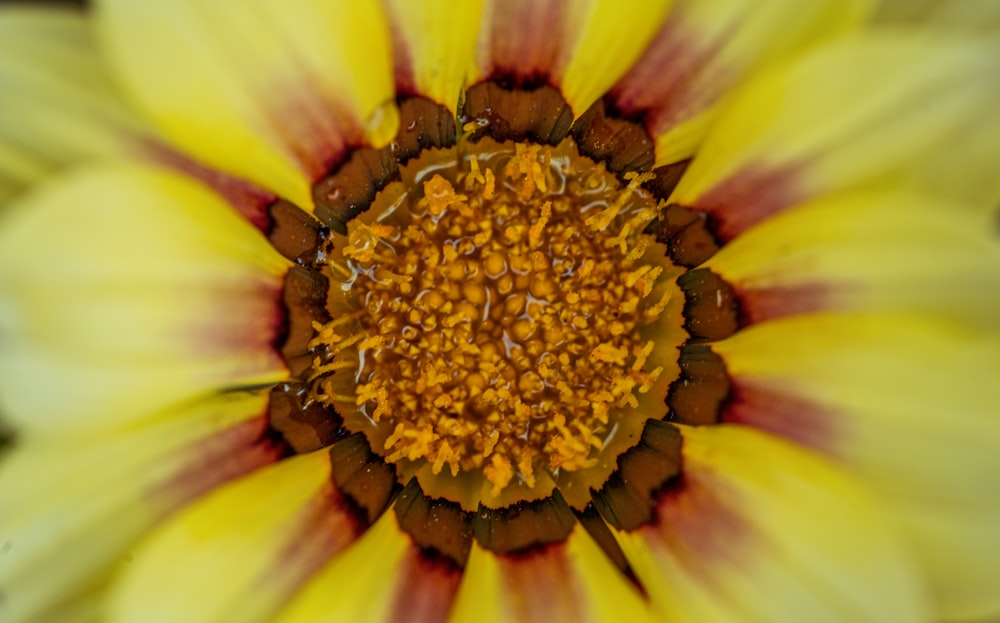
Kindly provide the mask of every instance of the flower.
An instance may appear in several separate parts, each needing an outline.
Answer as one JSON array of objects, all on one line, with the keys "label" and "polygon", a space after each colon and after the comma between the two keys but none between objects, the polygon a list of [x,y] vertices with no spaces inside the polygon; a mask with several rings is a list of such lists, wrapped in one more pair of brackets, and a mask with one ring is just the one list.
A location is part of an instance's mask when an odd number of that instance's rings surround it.
[{"label": "flower", "polygon": [[122,620],[976,620],[1000,614],[997,476],[1000,262],[996,223],[1000,88],[994,5],[972,1],[915,6],[848,1],[464,2],[101,0],[90,10],[4,6],[0,20],[0,408],[13,437],[0,460],[0,613],[9,621],[68,618]]}]

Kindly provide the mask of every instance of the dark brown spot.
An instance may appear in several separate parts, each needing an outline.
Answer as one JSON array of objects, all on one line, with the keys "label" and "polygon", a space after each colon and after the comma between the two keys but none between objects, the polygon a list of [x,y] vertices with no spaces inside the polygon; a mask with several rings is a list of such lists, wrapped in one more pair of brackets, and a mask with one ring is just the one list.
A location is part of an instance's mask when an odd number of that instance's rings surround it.
[{"label": "dark brown spot", "polygon": [[654,143],[641,124],[613,116],[607,109],[606,102],[602,99],[594,103],[573,125],[572,132],[581,153],[597,161],[604,162],[610,171],[617,173],[649,170],[653,165],[655,160]]},{"label": "dark brown spot", "polygon": [[658,241],[666,245],[668,249],[668,254],[675,264],[691,268],[698,266],[710,258],[721,248],[712,232],[710,218],[706,213],[670,204],[657,221],[650,225],[648,231],[654,235]]},{"label": "dark brown spot", "polygon": [[385,148],[378,150],[368,147],[353,150],[346,160],[313,187],[313,197],[316,205],[315,216],[322,222],[338,233],[346,234],[346,223],[369,207],[378,192],[392,181],[399,178],[399,171],[391,149]]},{"label": "dark brown spot", "polygon": [[646,188],[652,192],[659,199],[664,200],[668,200],[685,172],[690,164],[691,159],[686,159],[677,162],[659,167],[653,170],[655,177],[645,184]]},{"label": "dark brown spot", "polygon": [[280,200],[272,204],[268,209],[270,224],[266,231],[268,239],[274,248],[285,257],[301,264],[308,264],[314,261],[316,249],[321,246],[326,236],[327,228],[310,215],[306,213],[288,201]]},{"label": "dark brown spot", "polygon": [[401,493],[395,504],[394,508],[400,528],[411,536],[415,544],[431,556],[438,555],[444,557],[463,569],[471,549],[473,534],[470,513],[464,512],[458,504],[441,498],[430,498],[425,495],[414,477]]},{"label": "dark brown spot", "polygon": [[477,124],[471,129],[469,138],[474,141],[487,134],[500,142],[509,140],[520,141],[525,140],[554,145],[560,142],[569,132],[573,119],[572,111],[557,89],[546,84],[533,89],[506,88],[494,80],[475,85],[468,89],[463,107],[463,125],[471,122]]},{"label": "dark brown spot", "polygon": [[719,276],[708,269],[703,268],[689,271],[678,278],[677,283],[684,293],[686,298],[684,308],[685,328],[695,340],[719,340],[730,336],[740,328],[740,307],[732,287]]},{"label": "dark brown spot", "polygon": [[331,321],[326,306],[327,293],[329,286],[328,279],[320,273],[301,267],[295,266],[286,274],[283,295],[286,323],[283,340],[279,349],[293,376],[298,377],[311,366],[312,356],[308,346],[315,334],[313,322],[325,323]]},{"label": "dark brown spot", "polygon": [[380,457],[371,452],[367,442],[363,435],[357,434],[335,443],[330,449],[332,479],[341,493],[357,506],[360,517],[369,525],[379,517],[390,503],[398,489],[394,468],[390,466]]},{"label": "dark brown spot", "polygon": [[270,395],[269,416],[269,424],[297,454],[311,452],[330,445],[343,435],[341,418],[331,409],[309,399],[309,389],[305,384],[293,382],[279,384],[273,388]]},{"label": "dark brown spot", "polygon": [[723,360],[706,345],[688,345],[681,348],[679,357],[680,375],[671,385],[667,399],[671,419],[690,425],[704,425],[719,422],[720,413],[730,394],[730,381]]},{"label": "dark brown spot", "polygon": [[606,521],[619,530],[633,530],[653,520],[655,496],[681,471],[681,451],[682,439],[678,430],[670,424],[654,420],[648,420],[638,445],[618,457],[618,470],[611,475],[599,491],[592,491],[594,505]]},{"label": "dark brown spot", "polygon": [[491,509],[481,505],[472,522],[476,540],[484,548],[499,554],[511,554],[550,544],[564,541],[572,531],[576,523],[575,515],[557,490],[550,497],[530,502],[524,501],[499,509]]},{"label": "dark brown spot", "polygon": [[425,149],[450,147],[456,143],[456,128],[454,114],[445,107],[425,98],[419,97],[408,97],[399,101],[400,125],[397,135],[391,144],[390,149],[397,161],[402,164],[417,156]]}]

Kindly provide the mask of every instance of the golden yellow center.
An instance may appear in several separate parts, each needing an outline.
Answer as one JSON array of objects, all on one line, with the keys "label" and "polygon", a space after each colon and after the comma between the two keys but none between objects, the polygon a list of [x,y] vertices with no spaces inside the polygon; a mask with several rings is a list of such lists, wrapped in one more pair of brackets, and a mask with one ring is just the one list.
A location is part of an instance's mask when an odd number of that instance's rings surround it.
[{"label": "golden yellow center", "polygon": [[313,347],[320,353],[311,378],[316,399],[344,413],[347,427],[364,432],[390,462],[424,462],[435,474],[480,471],[496,494],[515,481],[533,487],[540,472],[576,471],[592,467],[621,421],[640,405],[637,397],[650,391],[662,377],[664,368],[654,365],[655,331],[650,330],[668,303],[672,289],[664,284],[662,254],[642,231],[658,212],[655,202],[639,186],[648,176],[630,175],[624,187],[601,167],[565,148],[494,144],[495,151],[465,156],[457,166],[433,169],[398,198],[355,219],[331,260],[331,272],[342,284],[331,288],[332,323],[318,325]]}]

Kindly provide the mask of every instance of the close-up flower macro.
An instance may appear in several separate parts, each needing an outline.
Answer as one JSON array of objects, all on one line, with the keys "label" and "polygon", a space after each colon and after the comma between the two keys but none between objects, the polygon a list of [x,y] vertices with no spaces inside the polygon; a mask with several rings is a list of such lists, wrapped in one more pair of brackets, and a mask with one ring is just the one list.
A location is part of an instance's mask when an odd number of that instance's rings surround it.
[{"label": "close-up flower macro", "polygon": [[995,622],[1000,620],[1000,0],[92,0],[0,3],[0,619],[3,623],[608,622]]}]

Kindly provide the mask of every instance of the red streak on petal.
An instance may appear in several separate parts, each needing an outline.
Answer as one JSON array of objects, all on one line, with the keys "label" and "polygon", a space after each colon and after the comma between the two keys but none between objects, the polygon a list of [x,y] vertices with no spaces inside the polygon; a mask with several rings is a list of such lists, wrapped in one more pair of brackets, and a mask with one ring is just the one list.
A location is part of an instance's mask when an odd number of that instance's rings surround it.
[{"label": "red streak on petal", "polygon": [[386,10],[392,35],[394,70],[397,95],[413,95],[418,94],[412,58],[406,39],[403,34],[405,31],[397,16],[394,12]]},{"label": "red streak on petal", "polygon": [[150,493],[154,499],[165,500],[161,504],[167,512],[234,478],[276,461],[283,455],[284,449],[264,436],[268,428],[267,414],[265,413],[257,417],[247,420],[200,441],[184,451],[180,468]]},{"label": "red streak on petal", "polygon": [[729,400],[723,411],[720,421],[742,424],[766,431],[828,454],[832,454],[845,435],[844,424],[845,420],[829,409],[802,398],[791,395],[784,390],[733,378]]},{"label": "red streak on petal", "polygon": [[364,141],[360,121],[345,102],[332,101],[316,92],[310,85],[294,82],[290,84],[277,84],[271,90],[272,96],[268,110],[272,128],[298,161],[301,169],[314,183],[322,179],[337,165],[345,160],[352,148],[362,145]]},{"label": "red streak on petal", "polygon": [[211,289],[212,296],[218,300],[217,313],[206,313],[189,323],[177,327],[177,339],[189,345],[189,349],[192,353],[226,360],[227,366],[239,361],[242,365],[237,369],[226,367],[226,373],[252,376],[284,368],[285,364],[276,345],[285,329],[285,319],[282,301],[282,284],[278,280],[270,281],[260,279],[255,283],[215,284]]},{"label": "red streak on petal", "polygon": [[265,232],[270,225],[267,208],[276,199],[275,195],[249,182],[199,163],[165,145],[149,142],[144,145],[142,152],[154,161],[194,178],[209,186],[225,199],[235,210],[257,228]]},{"label": "red streak on petal", "polygon": [[714,583],[713,571],[720,566],[741,566],[756,536],[752,527],[738,511],[727,504],[727,486],[723,480],[706,472],[688,472],[662,493],[656,503],[656,521],[640,530],[654,552],[671,557],[691,575],[706,583]]},{"label": "red streak on petal", "polygon": [[684,206],[709,213],[713,222],[715,236],[724,241],[729,241],[753,225],[797,203],[806,197],[808,193],[801,187],[801,176],[798,170],[792,167],[774,168],[748,167],[730,176],[698,198],[693,205]]},{"label": "red streak on petal", "polygon": [[282,603],[291,597],[318,569],[361,536],[365,528],[356,521],[353,509],[336,488],[331,479],[297,515],[293,524],[279,537],[289,543],[288,547],[281,553],[269,570],[258,582],[260,589],[276,594]]},{"label": "red streak on petal", "polygon": [[714,75],[711,81],[705,81],[700,73],[705,64],[723,48],[728,31],[714,40],[707,40],[694,36],[694,29],[684,21],[684,15],[678,11],[666,21],[641,57],[611,91],[616,106],[627,115],[645,114],[647,128],[654,136],[687,119],[693,117],[713,104],[732,82],[729,74]]},{"label": "red streak on petal", "polygon": [[505,584],[503,593],[508,599],[507,607],[513,620],[546,623],[553,621],[586,621],[592,618],[586,610],[587,600],[578,582],[572,562],[569,558],[565,542],[528,550],[524,553],[500,556],[501,576]]},{"label": "red streak on petal", "polygon": [[529,81],[544,77],[555,79],[564,50],[565,20],[567,15],[565,0],[506,0],[493,3],[487,23],[490,32],[485,69],[488,74],[501,74],[525,78]]},{"label": "red streak on petal", "polygon": [[421,552],[416,546],[411,546],[399,568],[392,571],[396,574],[396,588],[392,606],[386,621],[405,623],[437,623],[446,620],[461,581],[461,570],[447,559],[429,557]]},{"label": "red streak on petal", "polygon": [[737,288],[737,295],[740,305],[741,321],[744,325],[748,325],[792,315],[834,308],[836,294],[842,289],[832,284],[813,283],[789,286],[758,288]]}]

